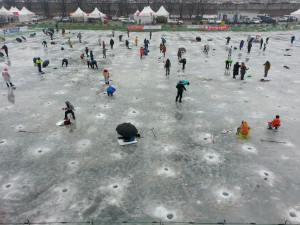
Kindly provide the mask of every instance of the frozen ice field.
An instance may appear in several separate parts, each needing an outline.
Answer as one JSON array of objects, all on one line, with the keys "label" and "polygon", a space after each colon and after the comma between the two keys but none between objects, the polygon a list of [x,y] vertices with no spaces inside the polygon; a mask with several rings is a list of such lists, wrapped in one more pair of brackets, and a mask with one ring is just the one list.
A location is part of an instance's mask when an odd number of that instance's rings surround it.
[{"label": "frozen ice field", "polygon": [[[259,33],[249,33],[270,38],[266,51],[259,50],[259,43],[254,43],[250,54],[246,54],[246,45],[242,51],[233,50],[232,61],[245,62],[248,68],[244,81],[232,79],[232,68],[229,75],[224,73],[227,56],[225,39],[229,34],[232,38],[230,45],[238,47],[240,40],[247,39],[248,33],[220,32],[154,32],[149,46],[150,54],[140,61],[139,50],[145,37],[149,38],[149,33],[129,33],[131,50],[125,49],[125,43],[118,40],[119,32],[115,32],[115,47],[110,51],[109,42],[112,32],[94,31],[82,31],[83,43],[79,43],[76,37],[78,31],[73,31],[64,38],[60,34],[53,36],[58,45],[50,45],[49,37],[39,32],[35,38],[27,38],[27,42],[18,43],[8,36],[6,41],[9,51],[9,60],[4,57],[0,63],[0,69],[7,67],[17,90],[8,89],[1,79],[0,128],[0,222],[23,222],[27,219],[33,222],[74,221],[87,221],[92,218],[96,221],[170,221],[218,222],[224,220],[233,222],[282,223],[287,220],[293,223],[300,223],[300,163],[299,112],[300,56],[299,31]],[[142,136],[135,145],[119,146],[115,129],[117,125],[124,122],[131,122],[136,126]],[[64,118],[63,108],[67,99],[75,106],[76,121],[70,126],[60,127],[55,124]],[[99,70],[87,69],[86,59],[80,60],[79,56],[86,46],[93,50],[95,58],[98,62]],[[184,93],[182,103],[175,104],[176,84],[178,78],[188,79],[191,84]],[[243,119],[251,126],[251,136],[247,141],[236,138],[235,131]],[[118,89],[112,98],[105,94],[106,87],[102,74],[103,67],[111,72],[111,84]],[[38,56],[50,62],[43,75],[39,75],[31,59]],[[282,125],[277,133],[267,130],[267,123],[277,114],[281,115]],[[188,49],[184,56],[187,60],[186,71],[182,71],[177,59],[177,51],[180,46]],[[268,60],[272,63],[268,78],[271,82],[259,82],[264,72],[263,64]],[[97,43],[99,34],[106,43],[108,50],[106,59],[102,59],[102,49]],[[160,39],[163,35],[167,40],[167,51],[165,59],[159,51]],[[172,64],[170,77],[166,80],[163,61],[168,58]],[[60,42],[70,36],[73,43],[72,49],[65,45],[62,52]],[[203,52],[204,44],[209,44],[211,51],[207,57]],[[69,59],[69,68],[61,67],[62,58]],[[297,40],[292,46],[289,37],[296,34]],[[202,43],[190,42],[198,36],[202,37]],[[41,42],[46,39],[49,47],[44,49]],[[134,46],[135,35],[139,38],[138,47]],[[261,142],[261,139],[282,142],[286,143]],[[227,134],[222,134],[223,129],[233,131]]]}]

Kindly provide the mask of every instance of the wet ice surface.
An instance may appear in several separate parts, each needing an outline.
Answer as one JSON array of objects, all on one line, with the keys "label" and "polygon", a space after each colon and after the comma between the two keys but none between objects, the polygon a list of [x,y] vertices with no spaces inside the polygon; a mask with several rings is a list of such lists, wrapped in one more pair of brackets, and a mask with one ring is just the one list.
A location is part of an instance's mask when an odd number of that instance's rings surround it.
[{"label": "wet ice surface", "polygon": [[[8,68],[17,89],[10,92],[2,82],[0,108],[1,122],[0,151],[0,222],[19,222],[28,219],[32,222],[71,221],[86,221],[92,218],[96,221],[206,221],[212,222],[223,221],[238,222],[282,223],[287,219],[294,223],[300,223],[299,170],[299,75],[300,71],[299,60],[300,53],[298,41],[292,47],[289,42],[290,33],[273,32],[260,34],[265,38],[267,34],[270,38],[266,52],[259,51],[259,45],[254,42],[251,54],[247,55],[245,47],[242,51],[233,50],[232,59],[246,62],[248,69],[244,82],[224,74],[226,56],[225,36],[231,35],[231,46],[237,46],[242,37],[245,41],[248,33],[226,33],[170,32],[154,33],[149,48],[149,55],[140,60],[138,47],[133,46],[136,34],[141,44],[148,33],[130,33],[131,50],[125,49],[125,44],[115,39],[115,49],[107,51],[107,59],[103,59],[101,49],[96,43],[99,32],[108,45],[111,32],[83,31],[83,44],[78,43],[75,32],[71,36],[74,48],[64,46],[65,50],[61,51],[61,44],[51,45],[48,39],[48,49],[43,49],[42,41],[46,37],[40,33],[34,38],[28,38],[26,43],[18,44],[7,38],[11,64]],[[117,88],[114,97],[108,98],[105,93],[106,87],[100,70],[87,69],[86,59],[82,61],[78,58],[86,46],[93,49],[100,68],[107,68],[111,74],[111,84]],[[115,127],[121,122],[133,122],[143,136],[136,145],[122,147],[118,145]],[[62,107],[67,99],[75,106],[77,122],[68,127],[59,127],[55,124],[64,118]],[[167,49],[166,58],[170,58],[172,64],[170,79],[164,77],[163,58],[158,49],[161,35],[167,38]],[[234,134],[237,126],[243,119],[249,122],[252,134],[248,140],[237,139]],[[187,79],[191,82],[183,96],[183,103],[175,105],[176,87],[177,78]],[[44,75],[37,75],[37,68],[33,66],[32,58],[38,56],[51,62]],[[277,114],[281,116],[283,123],[278,132],[267,131],[265,124]],[[187,60],[186,71],[181,70],[176,57],[178,46],[188,49],[184,56]],[[263,75],[263,64],[267,59],[272,63],[268,78],[270,82],[257,82]],[[207,42],[213,50],[208,57],[201,50]],[[61,68],[62,58],[69,58],[69,68]],[[261,142],[261,138],[267,140],[283,141],[287,144]],[[200,35],[203,41],[199,44],[191,41]],[[64,39],[57,35],[54,40],[59,43]],[[227,134],[221,134],[224,129],[233,131]],[[1,70],[8,65],[1,61]],[[212,36],[213,42],[205,41]],[[288,52],[291,56],[282,56]]]}]

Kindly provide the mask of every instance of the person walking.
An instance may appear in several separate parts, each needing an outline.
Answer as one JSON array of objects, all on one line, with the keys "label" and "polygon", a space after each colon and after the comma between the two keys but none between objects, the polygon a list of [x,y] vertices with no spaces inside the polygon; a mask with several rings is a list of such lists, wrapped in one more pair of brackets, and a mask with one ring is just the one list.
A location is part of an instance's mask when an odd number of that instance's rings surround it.
[{"label": "person walking", "polygon": [[164,55],[165,58],[166,49],[166,46],[163,46],[162,51],[162,52]]},{"label": "person walking", "polygon": [[105,80],[105,84],[109,85],[109,80],[110,74],[108,70],[106,69],[104,69],[103,74]]},{"label": "person walking", "polygon": [[62,67],[63,67],[65,63],[67,68],[68,66],[68,61],[65,57],[62,61]]},{"label": "person walking", "polygon": [[263,43],[263,38],[261,38],[260,43],[260,49],[262,49]]},{"label": "person walking", "polygon": [[88,52],[89,52],[89,48],[87,47],[85,47],[85,52],[87,57],[89,57]]},{"label": "person walking", "polygon": [[99,35],[98,35],[98,43],[100,47],[102,42],[101,40],[101,36]]},{"label": "person walking", "polygon": [[80,32],[77,36],[78,40],[79,38],[79,43],[81,43],[82,36]]},{"label": "person walking", "polygon": [[267,50],[266,49],[266,43],[264,43],[264,46],[263,51]]},{"label": "person walking", "polygon": [[182,70],[185,70],[186,60],[184,57],[181,61],[182,63]]},{"label": "person walking", "polygon": [[232,45],[228,50],[228,59],[231,59],[232,51]]},{"label": "person walking", "polygon": [[152,31],[150,31],[150,41],[152,37]]},{"label": "person walking", "polygon": [[136,35],[135,42],[136,47],[138,44],[138,37]]},{"label": "person walking", "polygon": [[145,44],[145,48],[148,52],[148,45],[150,44],[149,40],[146,40]]},{"label": "person walking", "polygon": [[69,114],[71,113],[73,117],[74,121],[75,119],[75,115],[74,113],[75,109],[73,105],[68,101],[64,102],[66,103],[66,108],[63,108],[64,111],[65,109],[65,116],[64,120],[67,120],[68,118],[68,114]]},{"label": "person walking", "polygon": [[246,72],[246,70],[250,69],[245,67],[247,66],[242,62],[242,64],[240,68],[241,74],[241,80],[244,80],[244,76]]},{"label": "person walking", "polygon": [[103,58],[106,58],[106,48],[103,48]]},{"label": "person walking", "polygon": [[171,63],[169,59],[167,59],[164,68],[165,66],[166,72],[166,76],[169,75],[170,75],[170,71]]},{"label": "person walking", "polygon": [[105,44],[104,39],[102,42],[102,46],[104,49],[106,45]]},{"label": "person walking", "polygon": [[111,38],[110,43],[111,49],[113,49],[114,44],[114,40],[112,39]]},{"label": "person walking", "polygon": [[125,44],[127,49],[129,49],[129,41],[127,40],[126,39]]},{"label": "person walking", "polygon": [[240,75],[239,74],[239,70],[241,66],[240,64],[239,66],[239,62],[237,62],[234,64],[233,71],[233,79],[236,79],[236,76]]},{"label": "person walking", "polygon": [[291,39],[291,43],[292,45],[295,40],[295,36],[292,36]]},{"label": "person walking", "polygon": [[143,53],[143,47],[141,47],[140,50],[140,59],[142,59]]},{"label": "person walking", "polygon": [[271,66],[269,61],[265,61],[267,62],[263,64],[264,66],[264,77],[267,77],[268,73],[269,69],[270,71]]},{"label": "person walking", "polygon": [[228,45],[231,39],[229,36],[225,38],[227,40],[226,45]]},{"label": "person walking", "polygon": [[38,71],[39,73],[43,73],[43,72],[41,69],[42,64],[41,66],[42,61],[39,56],[36,60],[36,63],[38,67]]},{"label": "person walking", "polygon": [[113,29],[112,32],[112,37],[114,37],[115,33]]},{"label": "person walking", "polygon": [[244,41],[242,39],[239,46],[240,51],[242,49],[244,45]]},{"label": "person walking", "polygon": [[127,28],[127,34],[129,39],[129,30]]},{"label": "person walking", "polygon": [[160,53],[162,53],[163,45],[163,43],[160,43]]},{"label": "person walking", "polygon": [[53,32],[51,31],[49,31],[49,34],[52,41],[53,39]]},{"label": "person walking", "polygon": [[248,53],[252,52],[251,51],[252,45],[252,41],[249,41],[248,44]]},{"label": "person walking", "polygon": [[8,47],[4,44],[2,47],[2,48],[5,52],[7,57],[8,57]]},{"label": "person walking", "polygon": [[166,41],[166,39],[162,37],[161,36],[162,43],[165,47]]},{"label": "person walking", "polygon": [[8,74],[8,69],[6,68],[4,68],[4,72],[3,70],[2,75],[7,86],[8,88],[10,84],[11,87],[15,87],[14,86],[11,81],[11,77],[9,73]]},{"label": "person walking", "polygon": [[269,38],[268,36],[266,39],[266,44],[268,44]]},{"label": "person walking", "polygon": [[176,85],[177,91],[176,101],[175,99],[176,103],[178,100],[179,97],[179,102],[182,102],[182,95],[184,90],[187,91],[182,81],[181,81]]},{"label": "person walking", "polygon": [[178,57],[179,62],[182,58],[182,52],[180,48],[179,47],[177,55]]},{"label": "person walking", "polygon": [[44,40],[42,43],[42,45],[45,47],[43,48],[47,48],[47,42]]}]

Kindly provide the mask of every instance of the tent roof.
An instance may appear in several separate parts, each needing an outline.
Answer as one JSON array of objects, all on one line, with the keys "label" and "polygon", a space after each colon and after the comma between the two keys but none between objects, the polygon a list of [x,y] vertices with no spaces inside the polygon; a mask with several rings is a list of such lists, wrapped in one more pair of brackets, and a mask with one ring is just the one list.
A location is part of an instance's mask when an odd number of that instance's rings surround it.
[{"label": "tent roof", "polygon": [[153,14],[154,16],[155,13],[151,8],[150,6],[148,6],[144,7],[145,8],[141,11],[140,15],[143,14]]},{"label": "tent roof", "polygon": [[23,7],[21,11],[20,10],[20,14],[27,15],[35,15],[35,13],[31,12],[31,11],[24,7]]},{"label": "tent roof", "polygon": [[169,12],[167,12],[167,10],[163,7],[165,6],[161,6],[159,10],[155,13],[155,16],[163,16],[168,17],[169,16]]},{"label": "tent roof", "polygon": [[140,12],[138,9],[134,14],[134,15],[138,15]]},{"label": "tent roof", "polygon": [[0,12],[8,12],[8,10],[4,7],[2,5],[2,9],[1,7]]},{"label": "tent roof", "polygon": [[11,12],[19,12],[17,13],[21,12],[15,7],[10,7],[12,8],[8,11]]},{"label": "tent roof", "polygon": [[92,13],[91,11],[90,15],[89,13],[88,16],[92,18],[96,18],[105,17],[106,15],[98,10],[97,6]]},{"label": "tent roof", "polygon": [[73,14],[72,12],[72,16],[86,16],[86,13],[81,10],[79,6],[78,8]]},{"label": "tent roof", "polygon": [[289,14],[293,15],[299,15],[300,13],[300,9],[299,9],[296,11]]}]

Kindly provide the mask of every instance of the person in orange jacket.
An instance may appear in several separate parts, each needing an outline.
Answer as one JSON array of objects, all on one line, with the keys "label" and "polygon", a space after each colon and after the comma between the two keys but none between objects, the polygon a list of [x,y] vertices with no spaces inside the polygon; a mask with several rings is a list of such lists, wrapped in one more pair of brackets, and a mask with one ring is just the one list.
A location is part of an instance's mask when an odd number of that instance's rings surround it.
[{"label": "person in orange jacket", "polygon": [[237,134],[236,132],[237,137],[241,138],[242,139],[247,139],[250,135],[250,131],[251,127],[249,126],[245,120],[243,120],[241,124],[237,129]]},{"label": "person in orange jacket", "polygon": [[108,70],[106,69],[104,69],[103,74],[103,75],[105,79],[105,84],[109,85],[109,80],[110,74]]},{"label": "person in orange jacket", "polygon": [[265,68],[264,73],[264,77],[267,77],[268,73],[269,69],[270,71],[271,65],[269,61],[265,61],[267,62],[263,64]]},{"label": "person in orange jacket", "polygon": [[274,128],[277,130],[280,125],[281,121],[279,118],[281,117],[278,115],[276,115],[276,118],[275,118],[271,121],[268,122],[268,129],[272,130]]},{"label": "person in orange jacket", "polygon": [[140,50],[140,57],[142,60],[143,52],[143,47],[141,47]]},{"label": "person in orange jacket", "polygon": [[138,37],[136,36],[135,41],[136,47],[138,44]]}]

